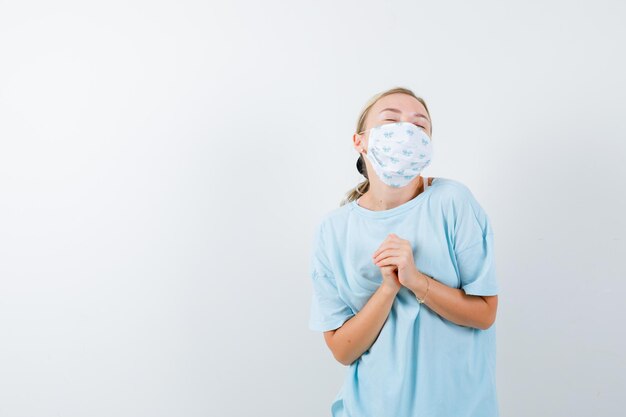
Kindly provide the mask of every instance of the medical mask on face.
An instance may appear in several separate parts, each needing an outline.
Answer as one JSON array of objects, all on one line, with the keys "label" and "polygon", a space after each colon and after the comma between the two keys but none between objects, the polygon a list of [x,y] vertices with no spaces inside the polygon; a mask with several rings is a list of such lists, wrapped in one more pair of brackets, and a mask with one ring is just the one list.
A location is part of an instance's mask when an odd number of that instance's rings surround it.
[{"label": "medical mask on face", "polygon": [[430,165],[433,152],[431,139],[423,129],[411,123],[405,122],[394,122],[370,128],[367,156],[379,178],[386,184],[393,187],[402,187],[406,185],[419,174],[426,167]]}]

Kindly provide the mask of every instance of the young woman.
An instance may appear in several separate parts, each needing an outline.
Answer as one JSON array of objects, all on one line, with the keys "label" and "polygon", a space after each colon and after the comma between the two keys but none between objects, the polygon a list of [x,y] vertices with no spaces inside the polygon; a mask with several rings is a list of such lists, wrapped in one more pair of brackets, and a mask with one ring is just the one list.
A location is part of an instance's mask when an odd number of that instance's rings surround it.
[{"label": "young woman", "polygon": [[343,385],[331,406],[332,416],[373,417],[445,417],[495,417],[499,415],[495,377],[496,349],[495,324],[498,288],[494,262],[494,235],[487,215],[468,188],[460,181],[441,177],[425,179],[420,174],[432,158],[431,119],[425,101],[406,88],[395,88],[375,95],[361,112],[353,139],[354,148],[360,154],[356,167],[366,179],[350,192],[340,206],[325,214],[317,225],[312,253],[310,273],[313,291],[309,329],[323,332],[325,340],[334,357],[349,368]]}]

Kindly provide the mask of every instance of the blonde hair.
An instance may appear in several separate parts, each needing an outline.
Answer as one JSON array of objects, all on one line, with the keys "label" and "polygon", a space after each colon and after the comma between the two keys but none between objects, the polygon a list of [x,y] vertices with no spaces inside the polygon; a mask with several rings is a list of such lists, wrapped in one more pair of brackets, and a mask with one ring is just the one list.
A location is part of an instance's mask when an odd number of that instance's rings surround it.
[{"label": "blonde hair", "polygon": [[[371,108],[375,105],[377,101],[386,96],[391,94],[400,93],[410,95],[419,101],[425,108],[430,120],[431,117],[428,108],[424,99],[416,95],[414,92],[407,88],[401,87],[395,87],[379,93],[373,96],[366,104],[363,108],[358,118],[356,128],[356,133],[361,133],[365,128],[365,122]],[[357,161],[357,169],[366,179],[360,183],[355,187],[348,191],[340,204],[341,206],[359,198],[362,195],[369,189],[369,179],[362,153]],[[432,134],[432,120],[431,122],[431,136]]]}]

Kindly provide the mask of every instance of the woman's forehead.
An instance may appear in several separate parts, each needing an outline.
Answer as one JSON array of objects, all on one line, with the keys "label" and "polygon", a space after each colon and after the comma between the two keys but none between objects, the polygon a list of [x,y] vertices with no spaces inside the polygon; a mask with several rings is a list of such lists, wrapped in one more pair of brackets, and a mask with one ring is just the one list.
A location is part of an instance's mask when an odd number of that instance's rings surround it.
[{"label": "woman's forehead", "polygon": [[428,114],[423,104],[413,97],[405,94],[392,94],[379,99],[372,108],[373,115],[375,116],[383,112],[387,112],[399,114],[404,113],[409,113],[410,115],[423,116],[428,118]]}]

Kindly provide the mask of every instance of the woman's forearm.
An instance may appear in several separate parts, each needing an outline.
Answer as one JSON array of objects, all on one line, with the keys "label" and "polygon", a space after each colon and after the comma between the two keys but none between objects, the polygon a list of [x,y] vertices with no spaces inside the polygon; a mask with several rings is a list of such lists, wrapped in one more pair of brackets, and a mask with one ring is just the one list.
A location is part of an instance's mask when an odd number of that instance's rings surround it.
[{"label": "woman's forearm", "polygon": [[331,340],[331,349],[335,358],[344,365],[349,365],[361,356],[364,352],[370,348],[378,336],[388,316],[399,288],[392,288],[382,284],[373,294],[363,308],[355,315],[348,320],[339,328],[334,333]]},{"label": "woman's forearm", "polygon": [[497,303],[488,303],[481,296],[467,295],[463,289],[453,288],[448,286],[420,272],[420,276],[415,287],[409,289],[421,299],[424,298],[428,284],[427,279],[430,286],[427,293],[424,304],[439,315],[456,324],[464,326],[477,328],[483,330],[489,328],[495,320]]}]

